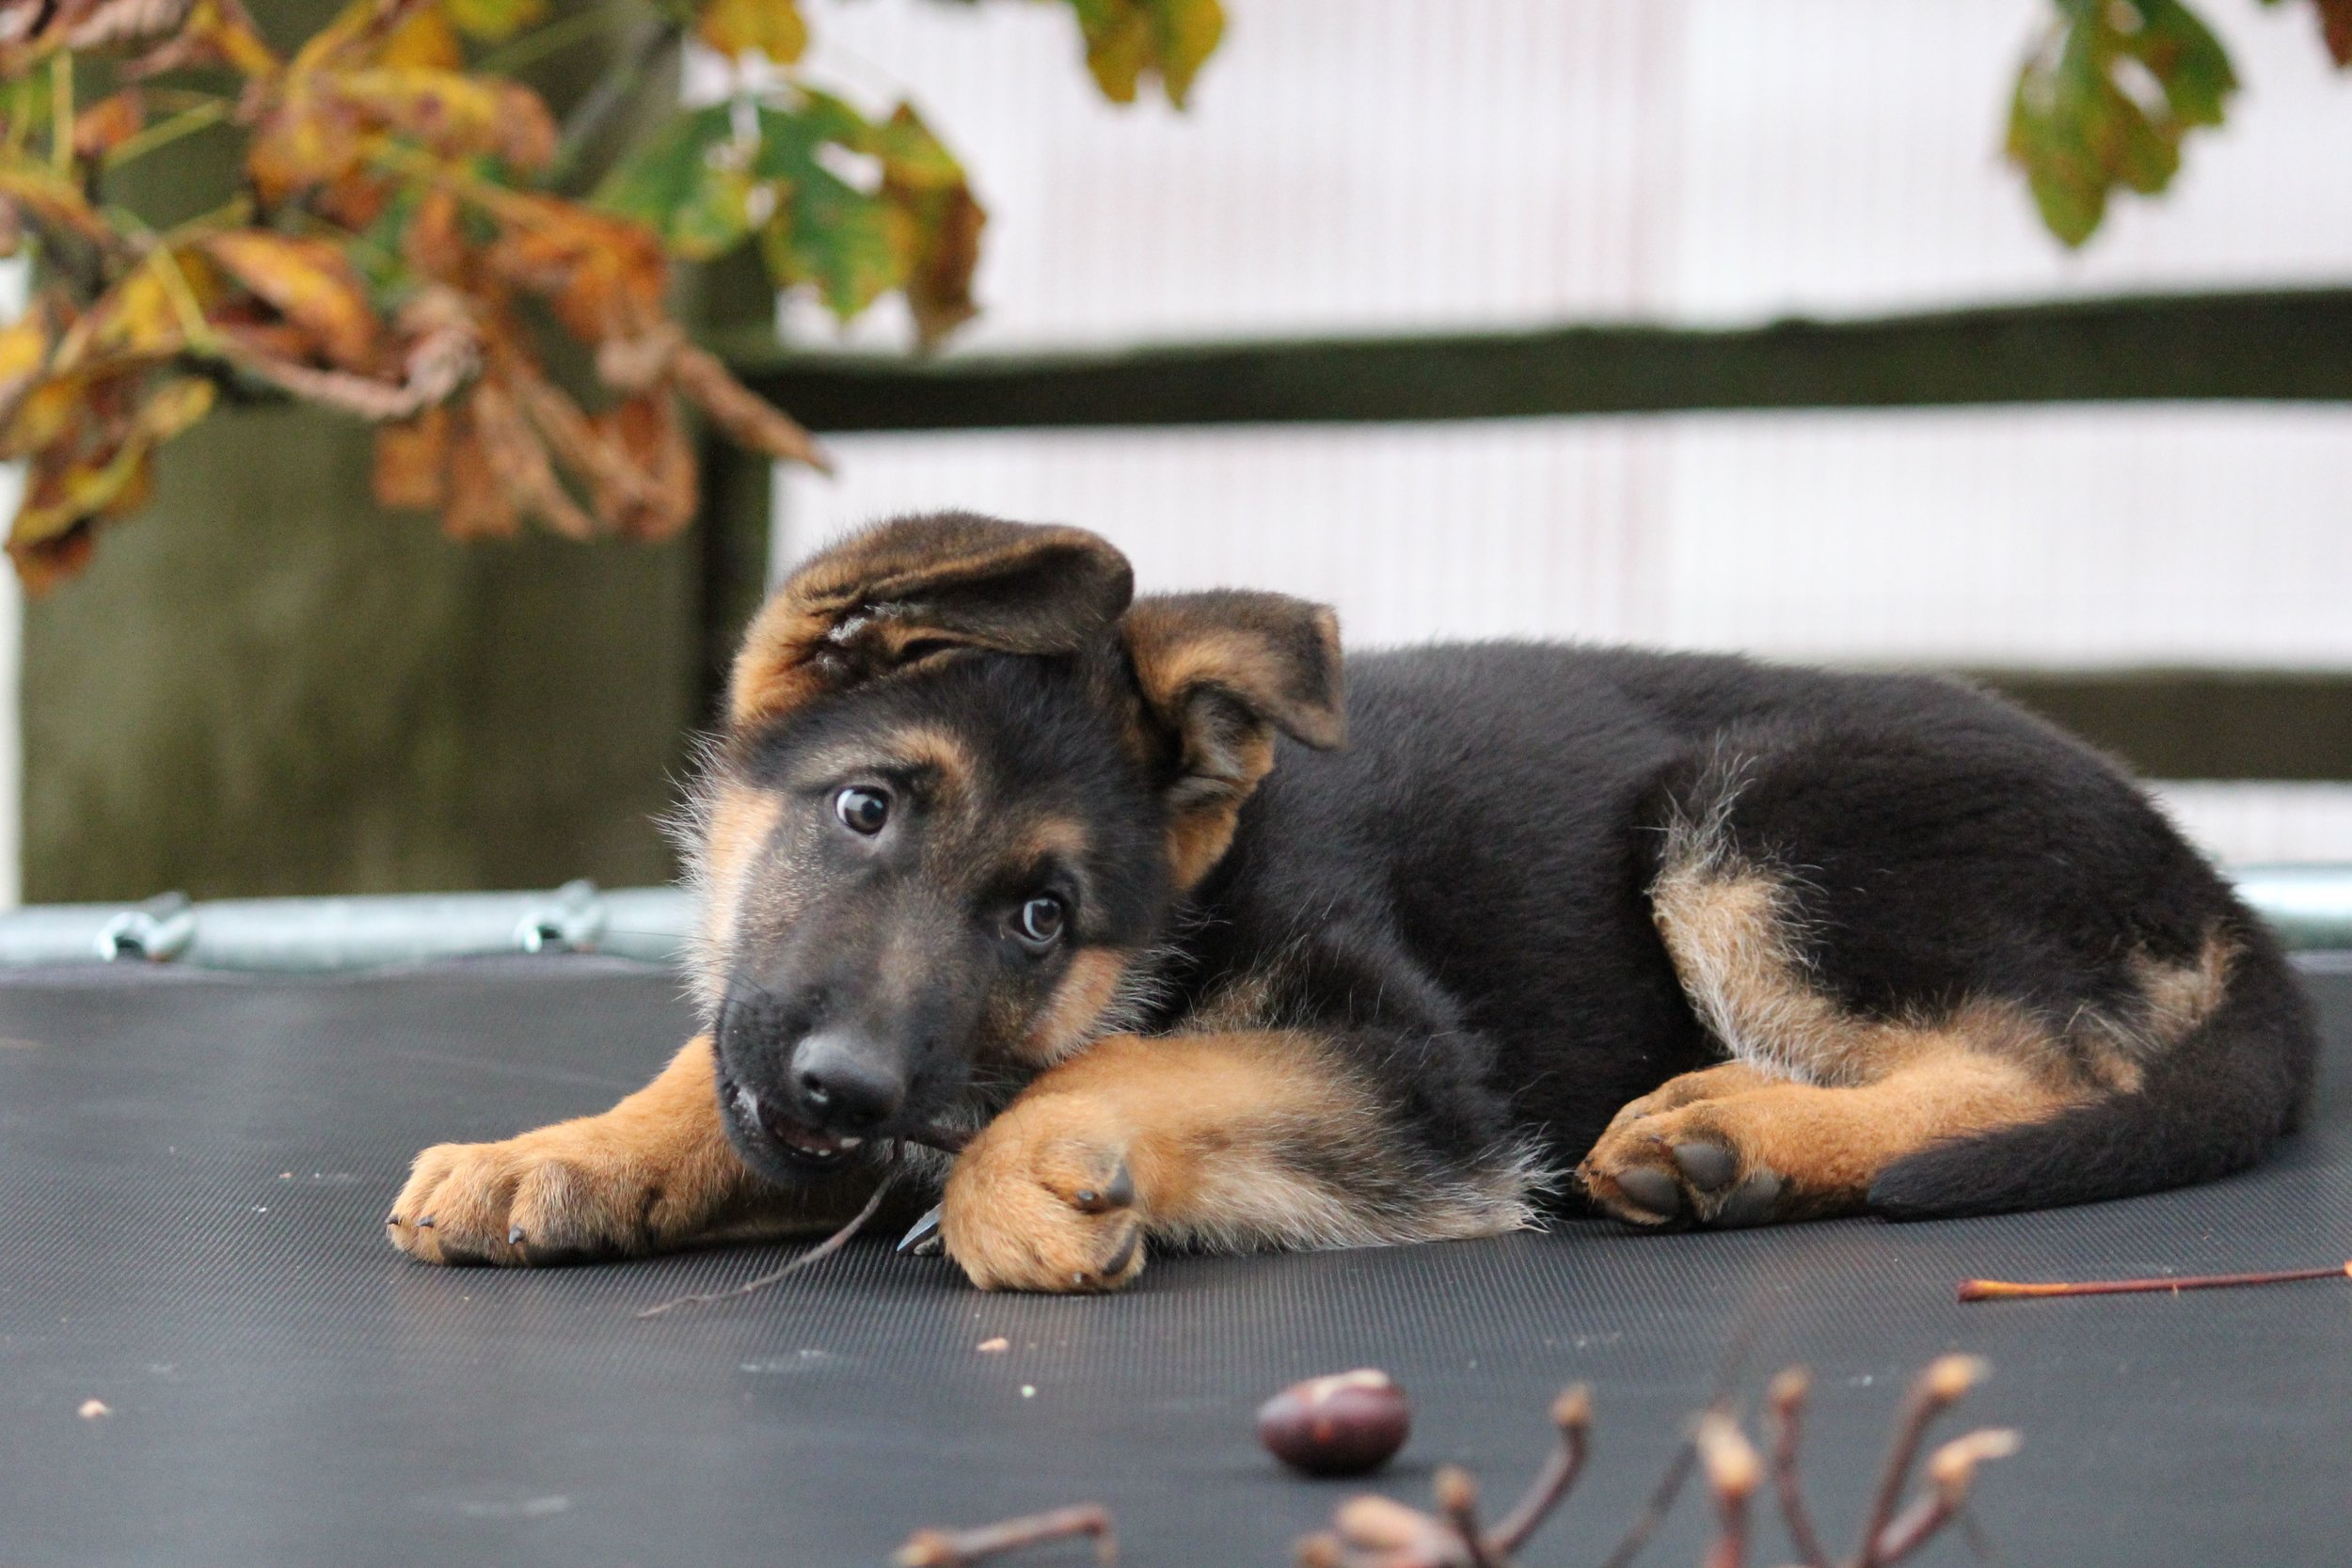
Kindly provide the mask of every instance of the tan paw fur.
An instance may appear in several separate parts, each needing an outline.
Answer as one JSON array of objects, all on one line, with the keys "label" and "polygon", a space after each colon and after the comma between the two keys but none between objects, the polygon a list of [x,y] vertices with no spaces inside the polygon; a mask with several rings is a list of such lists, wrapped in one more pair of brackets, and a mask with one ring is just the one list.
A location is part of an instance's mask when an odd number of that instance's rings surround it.
[{"label": "tan paw fur", "polygon": [[1129,1166],[1131,1136],[1088,1096],[1055,1095],[1017,1103],[988,1127],[961,1156],[949,1177],[942,1205],[941,1234],[946,1251],[977,1288],[1074,1293],[1116,1290],[1132,1283],[1145,1266],[1144,1218]]}]

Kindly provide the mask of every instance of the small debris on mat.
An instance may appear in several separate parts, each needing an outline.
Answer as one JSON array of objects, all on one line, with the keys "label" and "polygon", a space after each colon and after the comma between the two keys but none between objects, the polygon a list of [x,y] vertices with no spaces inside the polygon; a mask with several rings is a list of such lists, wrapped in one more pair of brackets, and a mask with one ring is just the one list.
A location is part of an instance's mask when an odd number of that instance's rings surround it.
[{"label": "small debris on mat", "polygon": [[928,1528],[914,1531],[893,1558],[899,1568],[955,1568],[1023,1547],[1081,1536],[1091,1536],[1095,1541],[1097,1563],[1108,1566],[1117,1562],[1118,1551],[1110,1513],[1103,1505],[1089,1503],[1068,1507],[960,1531]]},{"label": "small debris on mat", "polygon": [[1405,1394],[1383,1370],[1360,1370],[1309,1379],[1287,1387],[1265,1402],[1257,1412],[1256,1430],[1260,1442],[1278,1459],[1302,1473],[1323,1477],[1358,1476],[1379,1468],[1402,1448],[1410,1432],[1410,1409]]},{"label": "small debris on mat", "polygon": [[1036,1386],[1025,1384],[1021,1386],[1019,1392],[1022,1399],[1026,1400],[1034,1398],[1037,1392]]},{"label": "small debris on mat", "polygon": [[96,1398],[87,1399],[78,1408],[77,1413],[83,1419],[96,1419],[107,1417],[113,1414],[111,1407]]},{"label": "small debris on mat", "polygon": [[2265,1285],[2352,1276],[2352,1260],[2341,1265],[2271,1272],[2088,1281],[2022,1282],[1987,1279],[1966,1279],[1958,1286],[1957,1298],[1961,1303],[1990,1300],[2131,1293],[2177,1293],[2184,1291]]},{"label": "small debris on mat", "polygon": [[986,1354],[1003,1353],[1009,1350],[1009,1340],[1006,1337],[997,1336],[979,1342],[976,1347],[977,1352]]}]

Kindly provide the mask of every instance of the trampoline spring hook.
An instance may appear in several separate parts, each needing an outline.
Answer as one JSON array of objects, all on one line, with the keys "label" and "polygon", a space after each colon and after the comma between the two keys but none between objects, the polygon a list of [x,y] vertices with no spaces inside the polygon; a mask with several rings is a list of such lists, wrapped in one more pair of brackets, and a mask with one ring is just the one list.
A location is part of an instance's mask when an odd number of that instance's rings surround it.
[{"label": "trampoline spring hook", "polygon": [[94,942],[98,958],[109,962],[133,958],[163,963],[179,958],[193,945],[198,929],[195,907],[184,892],[163,895],[114,915],[101,929]]},{"label": "trampoline spring hook", "polygon": [[531,953],[595,952],[605,927],[605,914],[598,887],[592,879],[580,879],[564,883],[545,901],[527,908],[516,929],[515,942],[520,952]]}]

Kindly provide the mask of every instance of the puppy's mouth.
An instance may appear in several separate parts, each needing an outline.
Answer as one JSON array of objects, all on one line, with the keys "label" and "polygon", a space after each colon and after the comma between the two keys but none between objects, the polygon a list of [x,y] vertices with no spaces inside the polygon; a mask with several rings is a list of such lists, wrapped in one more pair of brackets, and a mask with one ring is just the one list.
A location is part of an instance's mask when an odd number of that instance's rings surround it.
[{"label": "puppy's mouth", "polygon": [[798,1165],[813,1170],[836,1169],[848,1164],[869,1140],[862,1136],[831,1132],[794,1118],[780,1104],[757,1095],[722,1071],[719,1085],[722,1101],[738,1134],[757,1142]]}]

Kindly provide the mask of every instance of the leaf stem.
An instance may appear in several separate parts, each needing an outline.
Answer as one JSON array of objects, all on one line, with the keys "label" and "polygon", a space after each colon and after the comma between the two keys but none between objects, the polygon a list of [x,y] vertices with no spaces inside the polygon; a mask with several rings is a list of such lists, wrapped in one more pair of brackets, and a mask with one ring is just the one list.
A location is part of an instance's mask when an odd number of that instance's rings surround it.
[{"label": "leaf stem", "polygon": [[615,62],[566,118],[554,157],[543,182],[545,188],[559,192],[570,189],[593,143],[639,90],[646,76],[663,56],[676,50],[683,34],[678,24],[663,19],[648,19],[633,29]]},{"label": "leaf stem", "polygon": [[73,56],[71,50],[62,50],[51,58],[51,150],[53,169],[60,179],[70,180],[72,175],[74,109]]},{"label": "leaf stem", "polygon": [[506,75],[614,26],[632,7],[602,6],[564,18],[512,40],[481,57],[471,68],[474,72]]},{"label": "leaf stem", "polygon": [[109,171],[225,119],[232,105],[225,99],[210,99],[146,128],[120,142],[105,155],[103,166]]}]

